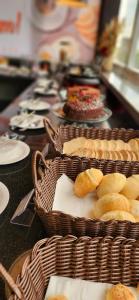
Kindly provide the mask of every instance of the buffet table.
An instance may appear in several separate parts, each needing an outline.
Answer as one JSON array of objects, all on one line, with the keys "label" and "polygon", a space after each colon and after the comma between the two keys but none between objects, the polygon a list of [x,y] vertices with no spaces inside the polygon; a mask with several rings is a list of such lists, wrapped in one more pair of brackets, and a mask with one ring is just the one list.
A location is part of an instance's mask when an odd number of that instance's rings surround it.
[{"label": "buffet table", "polygon": [[[6,165],[0,172],[0,178],[7,186],[9,190],[10,194],[10,200],[7,209],[0,216],[0,233],[1,231],[0,240],[0,259],[4,266],[8,269],[13,262],[20,254],[29,249],[33,246],[36,241],[46,236],[39,219],[36,215],[30,228],[11,224],[10,220],[16,208],[21,200],[33,187],[31,167],[32,152],[36,150],[42,151],[47,143],[47,139],[46,135],[45,130],[39,130],[36,132],[30,131],[26,131],[20,134],[26,135],[24,141],[30,146],[31,150],[31,155],[25,160],[15,164],[12,168]],[[18,105],[21,100],[29,98],[29,95],[32,95],[32,91],[35,85],[35,82],[17,98],[4,110],[0,116],[0,134],[7,132],[11,132],[9,128],[9,121],[11,117],[17,114],[19,109]],[[61,122],[53,114],[51,111],[44,115],[46,115],[56,127]],[[42,98],[52,105],[58,101],[59,101],[58,97],[47,97],[47,99]],[[0,279],[0,299],[5,300],[4,291],[4,285]],[[110,126],[109,122],[102,123],[103,128],[109,128]]]}]

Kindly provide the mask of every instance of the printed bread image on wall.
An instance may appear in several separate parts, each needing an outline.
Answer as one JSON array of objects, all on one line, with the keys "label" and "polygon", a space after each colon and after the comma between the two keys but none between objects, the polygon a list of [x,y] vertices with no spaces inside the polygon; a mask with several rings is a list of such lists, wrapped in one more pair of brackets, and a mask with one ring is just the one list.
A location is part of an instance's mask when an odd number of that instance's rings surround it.
[{"label": "printed bread image on wall", "polygon": [[55,40],[51,45],[47,45],[47,43],[41,46],[40,45],[39,53],[39,57],[42,58],[47,58],[47,60],[54,60],[59,61],[60,51],[63,49],[66,53],[67,59],[70,60],[76,61],[80,56],[80,52],[79,50],[80,46],[78,42],[74,37],[75,36],[64,36],[63,34],[63,36]]},{"label": "printed bread image on wall", "polygon": [[81,38],[87,45],[92,47],[96,42],[97,32],[98,23],[99,19],[100,10],[100,6],[99,4],[97,5],[89,5],[87,9],[80,13],[77,19],[77,21],[75,21],[75,26],[79,33]]},{"label": "printed bread image on wall", "polygon": [[68,15],[68,10],[69,10],[68,6],[63,6],[61,10],[61,6],[57,5],[56,0],[32,0],[30,8],[30,19],[32,23],[36,28],[47,32],[51,31],[56,30],[62,26],[66,20],[66,19]]}]

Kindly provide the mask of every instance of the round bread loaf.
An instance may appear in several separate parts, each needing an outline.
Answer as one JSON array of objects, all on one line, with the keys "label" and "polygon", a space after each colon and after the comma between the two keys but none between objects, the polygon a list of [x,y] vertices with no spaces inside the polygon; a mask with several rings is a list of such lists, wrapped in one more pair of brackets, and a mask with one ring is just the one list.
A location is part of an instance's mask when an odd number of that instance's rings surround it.
[{"label": "round bread loaf", "polygon": [[107,221],[110,220],[119,220],[123,221],[125,220],[133,222],[137,222],[136,221],[134,217],[131,213],[123,211],[117,210],[113,211],[110,211],[101,216],[101,220]]},{"label": "round bread loaf", "polygon": [[124,284],[119,283],[119,284],[112,286],[112,288],[108,289],[106,296],[106,300],[137,300],[137,298],[135,294],[133,294],[132,290],[126,286],[122,285]]},{"label": "round bread loaf", "polygon": [[130,212],[130,201],[124,196],[120,194],[116,193],[110,193],[105,195],[96,202],[95,211],[94,209],[94,214],[96,218],[100,218],[101,216],[107,212],[111,211],[120,210]]},{"label": "round bread loaf", "polygon": [[139,196],[139,175],[133,175],[129,177],[128,177],[126,181],[126,183],[124,187],[121,192],[124,195],[129,199],[137,199]]},{"label": "round bread loaf", "polygon": [[99,198],[106,194],[111,193],[119,193],[124,187],[126,182],[126,178],[125,175],[118,173],[114,173],[110,174],[103,176],[103,178],[98,188],[97,189],[97,195]]},{"label": "round bread loaf", "polygon": [[77,176],[75,181],[74,188],[75,195],[79,197],[83,197],[89,193],[89,192],[93,192],[100,183],[103,177],[103,173],[98,169],[92,168],[87,170],[83,172],[82,172]]}]

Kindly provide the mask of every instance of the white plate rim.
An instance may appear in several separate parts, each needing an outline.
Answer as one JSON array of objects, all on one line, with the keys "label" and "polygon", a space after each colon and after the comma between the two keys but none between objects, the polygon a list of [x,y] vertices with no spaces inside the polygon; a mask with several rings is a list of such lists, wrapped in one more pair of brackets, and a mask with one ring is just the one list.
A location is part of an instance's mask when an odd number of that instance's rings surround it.
[{"label": "white plate rim", "polygon": [[0,216],[2,213],[6,208],[9,202],[10,195],[9,191],[7,187],[4,183],[0,181],[0,190],[2,190],[4,195],[3,199],[4,197],[5,199],[3,203],[3,206],[0,205]]},{"label": "white plate rim", "polygon": [[[28,126],[28,127],[20,125],[21,124],[11,123],[15,120],[13,119],[18,117],[18,115],[14,116],[10,119],[10,127],[14,126],[13,127],[15,126],[17,128],[21,128],[22,129],[26,128],[26,130],[35,130],[44,128],[44,124],[36,127],[32,127]],[[45,117],[40,115],[35,114],[35,116],[39,116],[38,117],[43,120]]]},{"label": "white plate rim", "polygon": [[28,105],[31,100],[23,100],[19,103],[19,107],[22,108],[34,111],[37,111],[50,110],[50,106],[51,108],[50,104],[44,101],[38,101],[38,104],[40,102],[45,104],[47,106],[44,108],[29,108],[29,107],[27,104],[26,106],[23,104],[27,103]]},{"label": "white plate rim", "polygon": [[17,159],[14,159],[9,162],[10,161],[6,162],[0,162],[0,166],[8,165],[19,162],[20,161],[21,161],[27,157],[30,153],[30,148],[25,142],[21,141],[17,141],[20,146],[21,144],[22,149],[24,146],[25,153],[22,155],[23,156]]}]

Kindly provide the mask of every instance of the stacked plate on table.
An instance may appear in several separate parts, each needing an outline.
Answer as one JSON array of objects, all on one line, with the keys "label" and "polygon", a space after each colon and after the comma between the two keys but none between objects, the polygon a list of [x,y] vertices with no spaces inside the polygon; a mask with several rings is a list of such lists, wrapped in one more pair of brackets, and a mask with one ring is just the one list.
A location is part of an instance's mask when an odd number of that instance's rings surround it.
[{"label": "stacked plate on table", "polygon": [[19,107],[24,110],[36,111],[40,111],[49,110],[50,108],[50,104],[46,102],[39,99],[39,98],[37,99],[30,99],[24,100],[19,103]]},{"label": "stacked plate on table", "polygon": [[13,129],[19,128],[21,131],[21,128],[24,132],[24,130],[28,130],[42,129],[44,126],[43,122],[44,116],[39,115],[31,113],[30,114],[26,113],[22,113],[22,114],[14,116],[10,119],[10,127]]},{"label": "stacked plate on table", "polygon": [[58,84],[55,80],[49,79],[39,79],[37,82],[36,86],[34,90],[34,93],[37,94],[45,96],[57,96]]},{"label": "stacked plate on table", "polygon": [[25,143],[21,141],[17,140],[12,140],[5,137],[0,137],[0,166],[2,166],[15,163],[20,161],[24,159],[29,155],[30,151],[30,150],[29,146]]}]

